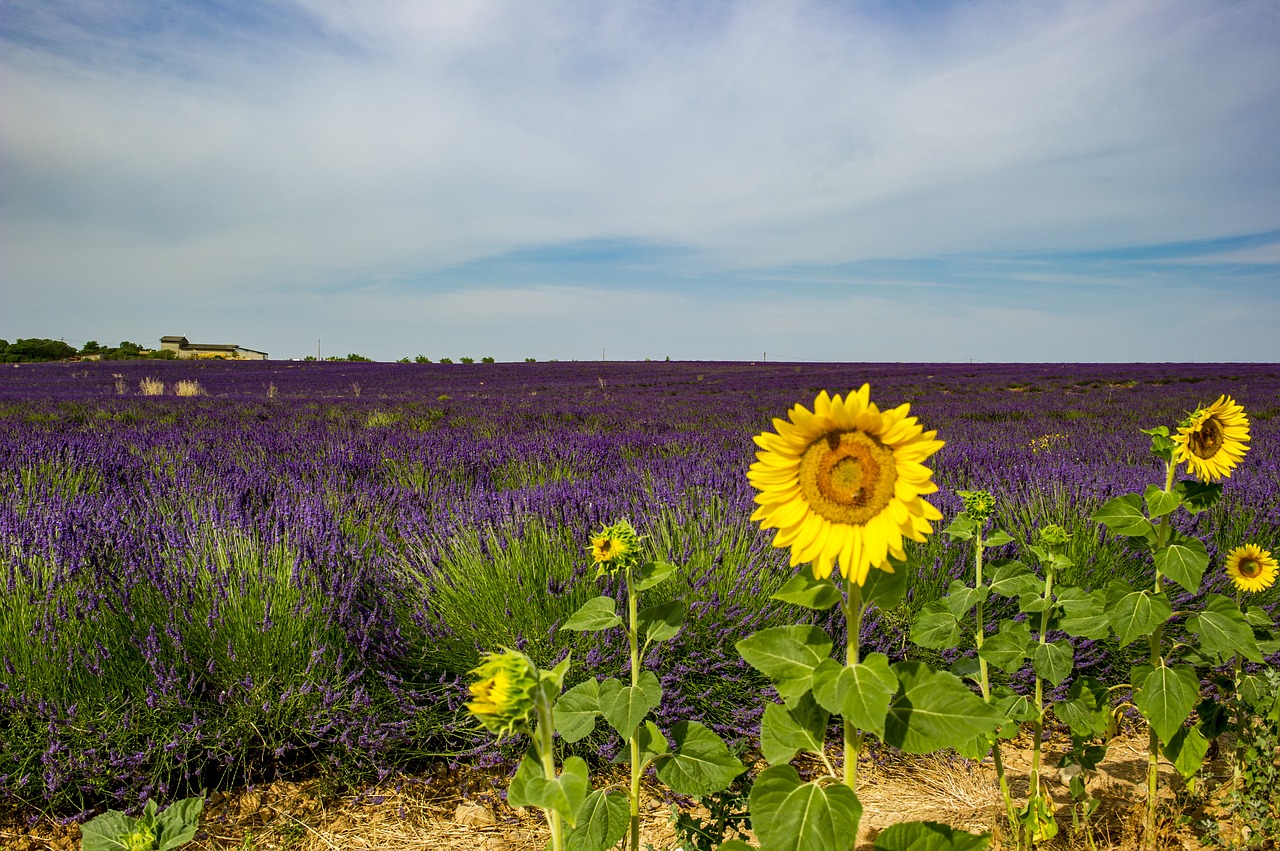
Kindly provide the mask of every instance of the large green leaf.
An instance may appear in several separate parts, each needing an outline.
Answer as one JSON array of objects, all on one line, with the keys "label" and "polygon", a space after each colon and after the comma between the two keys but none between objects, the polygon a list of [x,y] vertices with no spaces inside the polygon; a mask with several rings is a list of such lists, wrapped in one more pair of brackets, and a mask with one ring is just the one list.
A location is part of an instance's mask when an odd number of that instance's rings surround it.
[{"label": "large green leaf", "polygon": [[529,782],[528,793],[533,805],[545,810],[552,810],[559,812],[569,826],[576,826],[576,816],[580,810],[590,786],[587,765],[581,757],[571,756],[564,760],[561,773],[553,779],[543,777],[531,778]]},{"label": "large green leaf", "polygon": [[769,764],[776,765],[788,763],[801,751],[823,752],[826,728],[829,720],[829,712],[816,702],[812,694],[806,694],[791,707],[771,703],[766,705],[761,724],[760,739],[761,752]]},{"label": "large green leaf", "polygon": [[1153,531],[1152,525],[1142,511],[1143,503],[1142,498],[1136,493],[1110,499],[1093,516],[1094,522],[1102,523],[1112,532],[1121,536],[1136,537],[1144,536]]},{"label": "large green leaf", "polygon": [[655,695],[656,676],[648,670],[641,673],[641,683],[636,686],[624,686],[617,679],[608,679],[600,684],[599,697],[600,712],[614,729],[625,739],[630,737],[632,733],[650,711],[658,706],[661,700],[661,690],[659,685]]},{"label": "large green leaf", "polygon": [[998,529],[993,529],[984,539],[982,543],[986,547],[992,548],[1001,546],[1013,542],[1014,538],[1005,531]]},{"label": "large green leaf", "polygon": [[1180,726],[1165,749],[1164,755],[1171,761],[1184,780],[1194,777],[1201,767],[1210,745],[1210,740],[1201,731],[1199,725]]},{"label": "large green leaf", "polygon": [[178,801],[169,806],[155,818],[156,851],[170,851],[183,845],[190,841],[198,831],[200,816],[204,806],[204,798],[200,795]]},{"label": "large green leaf", "polygon": [[1105,589],[1089,591],[1072,586],[1065,586],[1058,591],[1058,603],[1063,611],[1063,616],[1059,622],[1060,628],[1071,636],[1096,640],[1105,638],[1109,635],[1111,627],[1107,612],[1107,601]]},{"label": "large green leaf", "polygon": [[672,576],[677,569],[674,565],[663,562],[648,562],[639,569],[636,590],[641,591],[647,590],[660,584]]},{"label": "large green leaf", "polygon": [[927,753],[946,747],[958,747],[978,736],[992,732],[1006,720],[1001,714],[968,689],[963,682],[948,672],[934,670],[921,662],[901,662],[891,666],[901,685],[890,707],[886,721],[884,742],[910,753]]},{"label": "large green leaf", "polygon": [[946,527],[940,531],[955,540],[968,541],[981,532],[979,525],[972,517],[960,514]]},{"label": "large green leaf", "polygon": [[828,711],[840,715],[859,729],[883,738],[886,713],[890,702],[898,687],[898,683],[885,655],[880,653],[872,653],[854,666],[840,665],[833,660],[827,660],[815,671],[813,693],[819,704]]},{"label": "large green leaf", "polygon": [[841,596],[836,584],[829,579],[815,579],[807,566],[793,577],[770,598],[816,610],[826,610],[840,602]]},{"label": "large green leaf", "polygon": [[962,831],[941,823],[913,821],[894,824],[883,831],[876,837],[873,847],[874,851],[985,851],[992,839],[991,834],[985,833],[977,835]]},{"label": "large green leaf", "polygon": [[658,760],[656,771],[659,779],[678,794],[699,797],[726,789],[747,767],[732,755],[721,738],[699,722],[684,721],[676,724],[671,732],[672,744],[671,754]]},{"label": "large green leaf", "polygon": [[576,826],[566,837],[567,851],[605,851],[620,842],[627,833],[630,817],[628,796],[620,790],[596,790],[587,796],[577,813]]},{"label": "large green leaf", "polygon": [[1199,681],[1194,669],[1188,666],[1161,665],[1148,672],[1134,693],[1134,703],[1154,730],[1161,741],[1167,745],[1188,717],[1199,696]]},{"label": "large green leaf", "polygon": [[1217,503],[1223,492],[1223,485],[1218,482],[1205,483],[1192,479],[1179,481],[1174,487],[1174,491],[1179,494],[1184,508],[1190,513],[1194,514],[1207,510]]},{"label": "large green leaf", "polygon": [[566,742],[572,743],[583,739],[594,729],[600,710],[599,696],[600,692],[599,682],[593,678],[580,683],[563,693],[553,706],[555,729]]},{"label": "large green leaf", "polygon": [[[652,720],[647,720],[636,730],[636,737],[639,748],[640,769],[644,769],[651,763],[660,758],[670,754],[670,746],[665,737]],[[630,762],[630,748],[622,748],[612,761],[616,764]]]},{"label": "large green leaf", "polygon": [[1017,622],[1007,620],[1002,622],[999,631],[985,638],[977,653],[990,664],[1010,673],[1017,671],[1022,665],[1032,642],[1029,624],[1025,621]]},{"label": "large green leaf", "polygon": [[738,642],[736,646],[743,659],[754,668],[769,677],[784,700],[794,700],[810,690],[813,671],[831,653],[832,641],[820,628],[810,625],[792,625],[764,629]]},{"label": "large green leaf", "polygon": [[616,603],[611,597],[601,595],[588,601],[575,612],[559,629],[585,632],[598,631],[620,625],[624,622],[616,613]]},{"label": "large green leaf", "polygon": [[958,620],[967,616],[977,603],[985,601],[990,593],[990,589],[985,586],[976,588],[969,586],[958,580],[953,580],[948,589],[948,593],[941,600],[946,607]]},{"label": "large green leaf", "polygon": [[137,820],[118,811],[110,810],[81,825],[82,851],[122,851],[125,847],[121,839],[135,829]]},{"label": "large green leaf", "polygon": [[783,765],[767,768],[756,780],[749,795],[752,828],[760,842],[761,851],[848,851],[855,843],[862,807],[853,791],[843,785],[822,786],[815,782],[802,783],[794,766]]},{"label": "large green leaf", "polygon": [[1067,724],[1073,735],[1082,739],[1101,737],[1107,732],[1111,718],[1111,710],[1107,698],[1107,687],[1093,677],[1082,677],[1074,680],[1068,692],[1068,699],[1053,704],[1053,711],[1061,721]]},{"label": "large green leaf", "polygon": [[1073,644],[1068,640],[1061,640],[1055,642],[1037,645],[1032,655],[1033,666],[1038,676],[1055,686],[1063,682],[1070,673],[1073,666]]},{"label": "large green leaf", "polygon": [[941,601],[932,601],[924,606],[913,622],[910,636],[912,641],[922,647],[933,649],[942,649],[955,647],[959,640],[960,632],[959,620]]},{"label": "large green leaf", "polygon": [[890,557],[887,563],[895,569],[891,573],[882,568],[870,570],[862,588],[862,598],[865,605],[873,604],[884,610],[896,606],[905,596],[908,575],[911,567],[910,563]]},{"label": "large green leaf", "polygon": [[1154,484],[1148,486],[1143,494],[1149,516],[1152,520],[1171,513],[1178,508],[1181,503],[1181,496],[1175,491],[1165,491]]},{"label": "large green leaf", "polygon": [[665,641],[677,635],[683,623],[687,607],[683,600],[674,600],[663,604],[647,607],[639,612],[637,616],[638,631],[645,636],[645,641]]},{"label": "large green leaf", "polygon": [[1148,635],[1171,617],[1172,610],[1165,594],[1154,595],[1145,590],[1134,591],[1122,580],[1113,580],[1107,587],[1107,616],[1122,647],[1141,637]]},{"label": "large green leaf", "polygon": [[1157,550],[1154,555],[1155,564],[1158,570],[1176,582],[1193,595],[1198,591],[1203,575],[1209,564],[1209,558],[1205,545],[1199,539],[1178,535],[1164,547]]},{"label": "large green leaf", "polygon": [[1208,594],[1205,599],[1204,610],[1188,618],[1187,629],[1199,636],[1198,646],[1200,650],[1215,655],[1220,662],[1228,661],[1237,653],[1248,660],[1261,663],[1264,659],[1258,649],[1253,630],[1234,601],[1220,594]]},{"label": "large green leaf", "polygon": [[1044,586],[1043,581],[1037,576],[1021,561],[1012,560],[1005,562],[993,562],[988,586],[992,593],[1007,597],[1018,597],[1028,594],[1042,595]]},{"label": "large green leaf", "polygon": [[540,806],[535,799],[534,784],[540,780],[545,781],[544,771],[537,759],[535,749],[531,747],[518,765],[517,770],[508,786],[507,801],[513,807]]}]

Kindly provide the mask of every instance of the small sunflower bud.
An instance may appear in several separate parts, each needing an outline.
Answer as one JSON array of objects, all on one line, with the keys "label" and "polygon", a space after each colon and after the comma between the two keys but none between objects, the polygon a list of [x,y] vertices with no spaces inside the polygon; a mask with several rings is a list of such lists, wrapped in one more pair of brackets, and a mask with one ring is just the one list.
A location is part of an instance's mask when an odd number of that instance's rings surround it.
[{"label": "small sunflower bud", "polygon": [[145,825],[138,825],[134,830],[122,837],[121,842],[126,851],[154,851],[156,844],[156,837],[153,831]]},{"label": "small sunflower bud", "polygon": [[538,684],[537,668],[525,655],[516,651],[507,650],[502,653],[486,654],[480,665],[469,672],[478,679],[468,687],[473,699],[466,707],[490,731],[501,737],[514,734],[526,724],[534,708],[534,694]]},{"label": "small sunflower bud", "polygon": [[1041,544],[1046,547],[1053,548],[1060,548],[1066,546],[1070,538],[1070,534],[1060,526],[1056,524],[1051,524],[1044,527],[1039,530],[1039,539]]},{"label": "small sunflower bud", "polygon": [[601,532],[591,537],[591,544],[588,548],[595,564],[599,566],[601,572],[612,572],[624,567],[633,566],[638,562],[640,553],[639,536],[628,521],[622,520],[602,528]]},{"label": "small sunflower bud", "polygon": [[976,520],[984,521],[990,518],[994,512],[995,504],[995,497],[988,491],[957,491],[958,495],[963,499],[965,513]]}]

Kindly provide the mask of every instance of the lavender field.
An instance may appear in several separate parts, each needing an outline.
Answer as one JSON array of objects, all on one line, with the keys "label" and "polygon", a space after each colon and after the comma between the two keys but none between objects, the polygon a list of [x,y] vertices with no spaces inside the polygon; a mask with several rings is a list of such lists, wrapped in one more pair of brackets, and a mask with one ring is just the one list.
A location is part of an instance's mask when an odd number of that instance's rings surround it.
[{"label": "lavender field", "polygon": [[[1175,423],[1198,405],[1230,393],[1249,411],[1253,446],[1214,509],[1186,521],[1207,538],[1213,563],[1202,591],[1229,593],[1219,554],[1246,541],[1280,550],[1280,364],[1029,365],[590,363],[448,365],[130,361],[0,366],[0,803],[68,816],[89,807],[316,771],[363,779],[442,758],[479,762],[501,757],[463,714],[461,678],[483,650],[512,645],[547,663],[573,652],[575,677],[621,673],[627,653],[609,634],[559,633],[558,624],[600,591],[584,548],[590,531],[625,516],[647,537],[653,554],[683,567],[694,617],[653,661],[667,694],[658,719],[698,718],[735,741],[749,742],[758,727],[760,679],[736,656],[733,641],[795,614],[767,598],[790,576],[786,556],[750,523],[752,436],[798,401],[810,406],[817,391],[845,392],[867,381],[882,408],[904,403],[947,444],[933,459],[940,492],[930,499],[948,518],[961,509],[956,489],[987,488],[999,499],[998,522],[1017,538],[1048,522],[1068,527],[1078,574],[1063,581],[1087,585],[1147,568],[1087,518],[1104,500],[1163,480],[1139,428]],[[921,652],[904,637],[912,613],[965,571],[970,550],[937,534],[921,548],[908,602],[865,622],[862,645],[896,658]],[[1122,681],[1128,670],[1114,645],[1083,642],[1077,672]],[[198,382],[201,395],[173,395],[178,381]],[[142,395],[143,380],[165,383],[163,395]],[[1275,587],[1258,598],[1269,606],[1279,599]]]}]

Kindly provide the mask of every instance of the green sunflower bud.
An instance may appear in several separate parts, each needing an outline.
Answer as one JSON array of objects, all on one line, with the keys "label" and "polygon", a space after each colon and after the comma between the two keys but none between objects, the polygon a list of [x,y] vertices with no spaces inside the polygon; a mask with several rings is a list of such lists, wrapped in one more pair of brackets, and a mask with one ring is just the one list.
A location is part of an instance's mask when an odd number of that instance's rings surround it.
[{"label": "green sunflower bud", "polygon": [[622,567],[634,566],[639,562],[640,550],[640,537],[628,521],[622,520],[604,528],[597,534],[592,536],[589,550],[596,565],[601,573],[618,571]]},{"label": "green sunflower bud", "polygon": [[990,518],[994,512],[995,504],[995,497],[988,491],[956,491],[963,501],[965,513],[976,520],[984,521]]},{"label": "green sunflower bud", "polygon": [[468,687],[474,700],[466,704],[468,710],[490,731],[498,735],[499,739],[516,733],[525,727],[534,708],[535,692],[538,685],[538,673],[534,664],[523,654],[510,649],[500,653],[486,654],[480,665],[470,672],[477,680]]},{"label": "green sunflower bud", "polygon": [[1045,547],[1057,549],[1066,546],[1070,538],[1070,534],[1062,527],[1056,524],[1051,524],[1044,527],[1039,530],[1039,541]]},{"label": "green sunflower bud", "polygon": [[133,831],[125,835],[121,841],[125,851],[154,851],[156,844],[156,837],[153,831],[145,825],[138,825]]}]

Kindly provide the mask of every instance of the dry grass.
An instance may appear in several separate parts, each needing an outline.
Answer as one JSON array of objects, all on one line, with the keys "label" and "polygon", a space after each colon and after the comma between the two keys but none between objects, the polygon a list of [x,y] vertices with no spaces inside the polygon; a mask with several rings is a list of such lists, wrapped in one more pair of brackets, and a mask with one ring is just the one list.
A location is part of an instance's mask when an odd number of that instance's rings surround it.
[{"label": "dry grass", "polygon": [[164,394],[165,386],[165,382],[149,377],[145,377],[139,383],[139,392],[145,396],[159,396]]},{"label": "dry grass", "polygon": [[174,389],[175,395],[182,397],[193,397],[206,395],[204,389],[197,380],[180,380],[174,383]]}]

